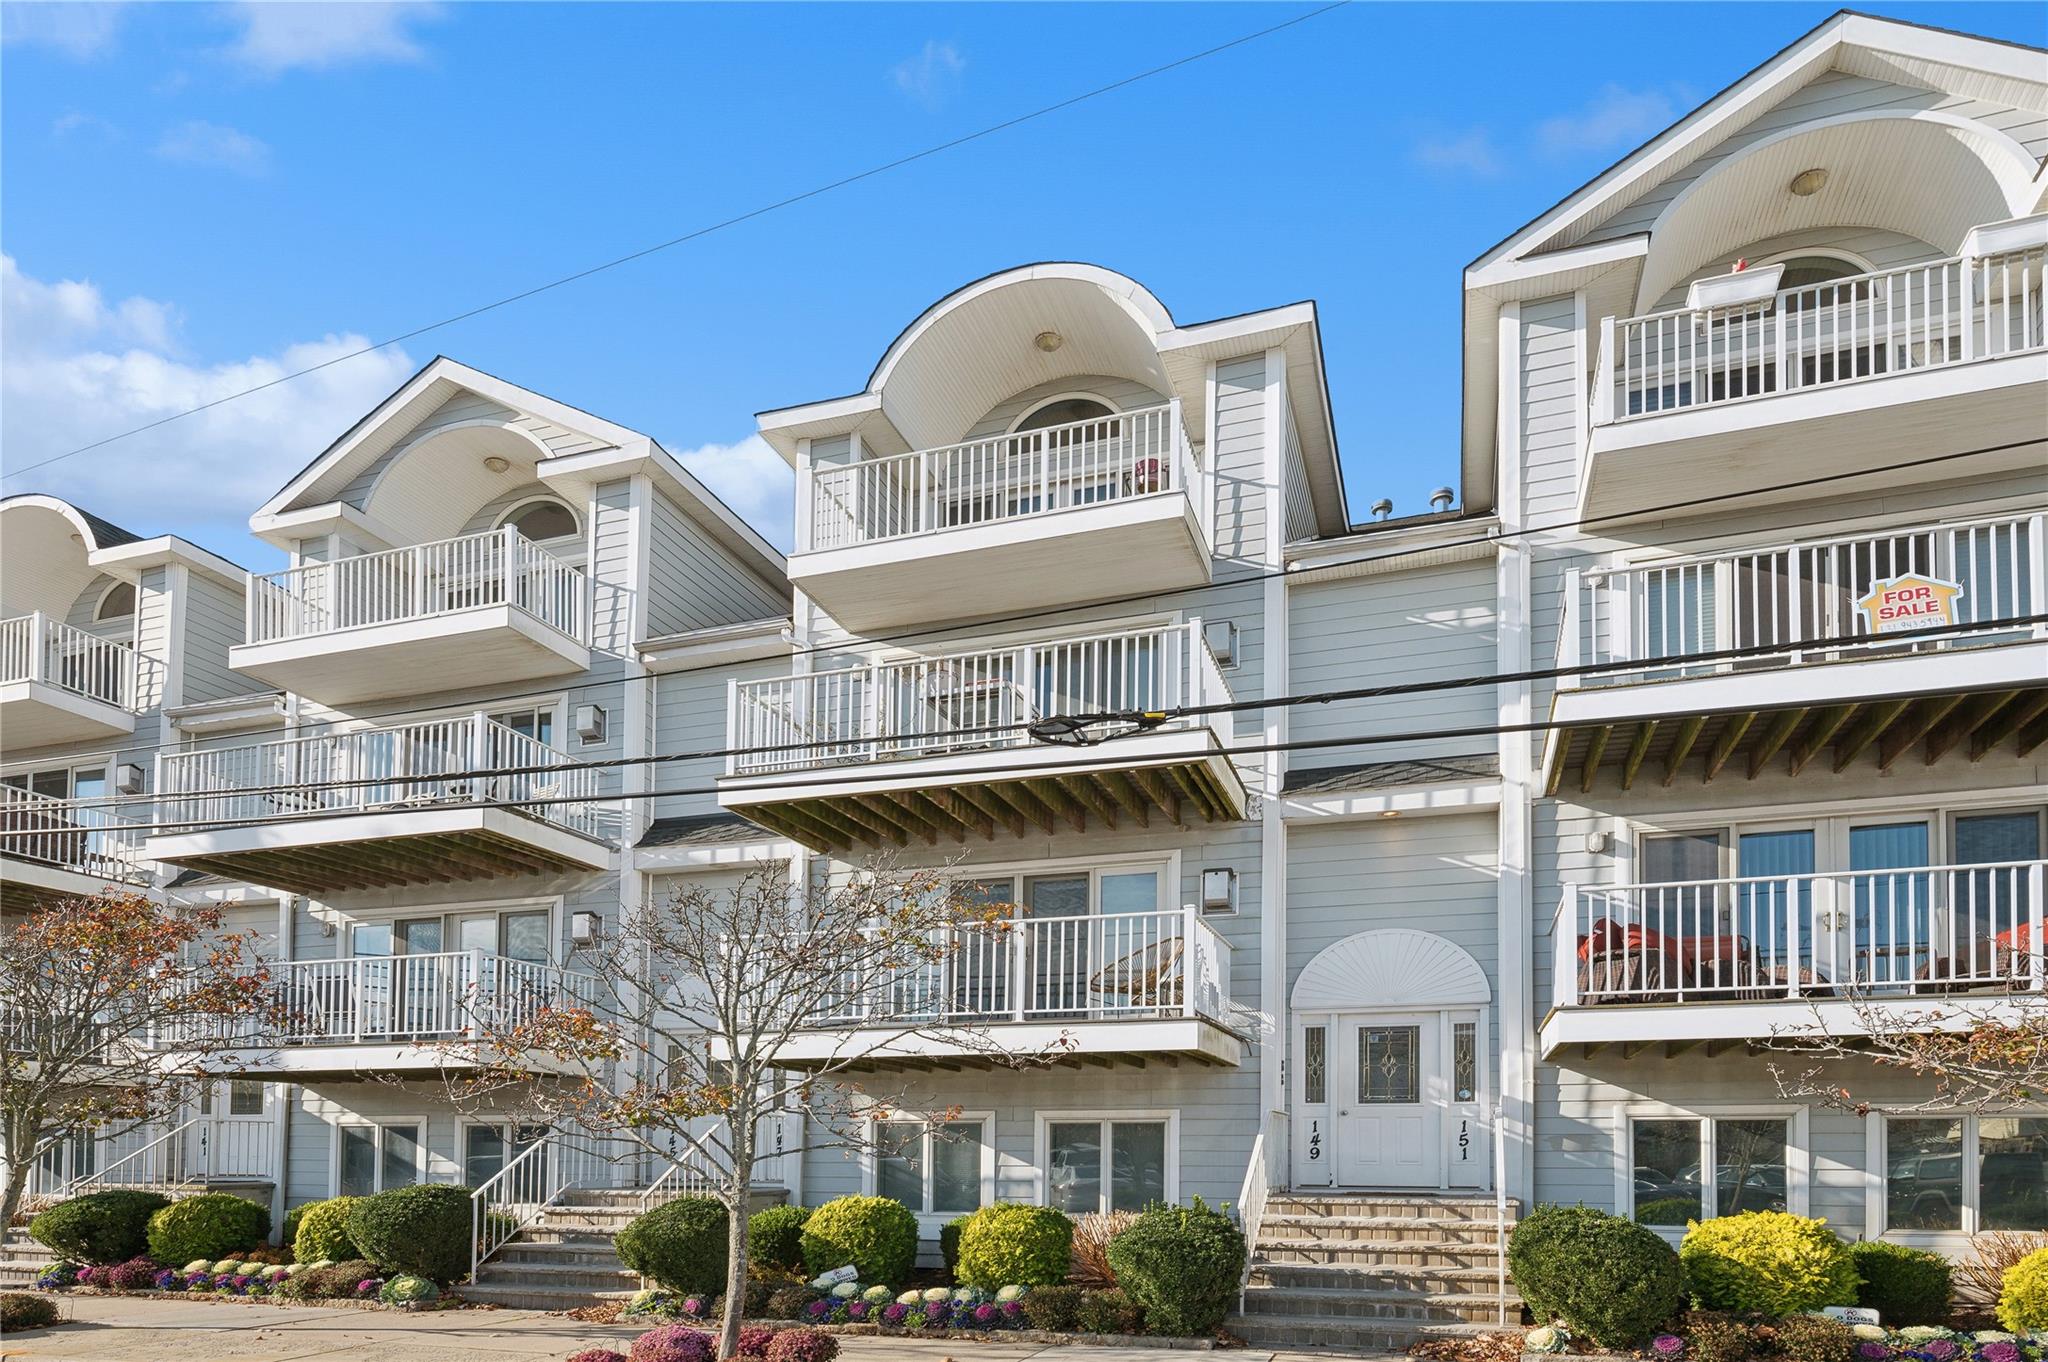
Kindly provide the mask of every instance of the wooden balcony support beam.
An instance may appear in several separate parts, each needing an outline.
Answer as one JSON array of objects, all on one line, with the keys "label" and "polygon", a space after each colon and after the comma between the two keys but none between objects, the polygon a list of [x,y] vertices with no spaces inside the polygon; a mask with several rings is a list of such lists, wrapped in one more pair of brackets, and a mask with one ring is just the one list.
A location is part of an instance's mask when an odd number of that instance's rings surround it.
[{"label": "wooden balcony support beam", "polygon": [[2043,715],[2019,729],[2015,736],[2015,756],[2025,758],[2048,739],[2048,715]]},{"label": "wooden balcony support beam", "polygon": [[838,811],[844,818],[866,830],[864,840],[879,846],[878,838],[889,842],[898,847],[907,847],[910,835],[903,826],[874,812],[858,797],[839,797],[834,801]]},{"label": "wooden balcony support beam", "polygon": [[1738,747],[1757,717],[1754,711],[1727,716],[1721,731],[1710,749],[1703,771],[1702,784],[1710,783],[1719,773]]},{"label": "wooden balcony support beam", "polygon": [[1028,825],[1024,816],[1000,798],[996,786],[962,785],[953,791],[954,795],[972,807],[989,821],[989,835],[992,839],[994,825],[1001,824],[1015,837],[1025,837]]},{"label": "wooden balcony support beam", "polygon": [[987,841],[994,841],[996,831],[996,819],[964,796],[964,786],[948,789],[934,789],[926,793],[925,797],[947,815],[972,832],[977,832]]},{"label": "wooden balcony support beam", "polygon": [[790,806],[802,815],[822,825],[836,834],[840,842],[849,847],[857,843],[871,843],[875,835],[873,831],[849,817],[830,799],[820,799]]},{"label": "wooden balcony support beam", "polygon": [[1024,821],[1039,828],[1046,835],[1051,836],[1058,818],[1057,813],[1043,802],[1020,781],[1003,781],[982,787],[993,800],[1012,810]]},{"label": "wooden balcony support beam", "polygon": [[1878,746],[1878,768],[1881,773],[1887,773],[1896,762],[1938,723],[1956,710],[1966,697],[1959,692],[1946,696],[1930,697],[1919,701],[1913,710],[1887,732]]},{"label": "wooden balcony support beam", "polygon": [[1644,720],[1637,724],[1636,731],[1624,760],[1622,786],[1624,790],[1631,790],[1660,724],[1659,720]]},{"label": "wooden balcony support beam", "polygon": [[1935,725],[1927,734],[1924,747],[1924,765],[1936,765],[1960,740],[1973,732],[2021,695],[2021,691],[2009,689],[1969,697],[1960,708]]},{"label": "wooden balcony support beam", "polygon": [[1165,814],[1167,818],[1176,828],[1185,829],[1187,825],[1182,817],[1180,796],[1162,779],[1157,771],[1151,768],[1138,768],[1131,774],[1134,780],[1146,794]]},{"label": "wooden balcony support beam", "polygon": [[870,816],[899,828],[908,835],[920,839],[928,845],[937,845],[937,831],[883,794],[863,794],[850,797]]},{"label": "wooden balcony support beam", "polygon": [[1061,816],[1078,833],[1086,833],[1087,807],[1076,800],[1052,780],[1044,778],[1027,778],[1024,783],[1030,792]]},{"label": "wooden balcony support beam", "polygon": [[1801,773],[1814,757],[1827,745],[1844,723],[1854,716],[1860,706],[1852,703],[1822,708],[1791,745],[1790,762],[1790,773],[1795,776]]},{"label": "wooden balcony support beam", "polygon": [[1970,759],[1974,764],[2005,740],[2048,712],[2048,687],[2024,693],[1971,736]]},{"label": "wooden balcony support beam", "polygon": [[917,790],[891,791],[888,796],[900,809],[924,821],[940,835],[947,837],[957,843],[964,843],[968,829],[967,825],[955,819],[933,799]]},{"label": "wooden balcony support beam", "polygon": [[1832,768],[1835,774],[1843,773],[1873,741],[1913,702],[1909,699],[1873,703],[1837,741]]},{"label": "wooden balcony support beam", "polygon": [[1216,804],[1205,783],[1201,782],[1183,766],[1167,767],[1167,775],[1186,797],[1202,814],[1206,822],[1218,821],[1221,811]]},{"label": "wooden balcony support beam", "polygon": [[1149,828],[1149,804],[1146,798],[1125,773],[1110,771],[1102,774],[1100,783],[1118,805],[1143,829]]},{"label": "wooden balcony support beam", "polygon": [[1613,725],[1609,724],[1594,729],[1581,762],[1579,788],[1581,793],[1590,793],[1597,778],[1598,770],[1613,732]]},{"label": "wooden balcony support beam", "polygon": [[1062,775],[1053,777],[1060,788],[1093,810],[1109,830],[1114,831],[1117,827],[1117,810],[1103,792],[1093,775]]},{"label": "wooden balcony support beam", "polygon": [[1691,753],[1706,722],[1706,715],[1696,714],[1687,717],[1681,721],[1670,750],[1666,755],[1661,785],[1671,788]]},{"label": "wooden balcony support beam", "polygon": [[1752,781],[1759,776],[1810,712],[1806,707],[1786,710],[1776,718],[1751,751],[1748,764],[1748,775]]}]

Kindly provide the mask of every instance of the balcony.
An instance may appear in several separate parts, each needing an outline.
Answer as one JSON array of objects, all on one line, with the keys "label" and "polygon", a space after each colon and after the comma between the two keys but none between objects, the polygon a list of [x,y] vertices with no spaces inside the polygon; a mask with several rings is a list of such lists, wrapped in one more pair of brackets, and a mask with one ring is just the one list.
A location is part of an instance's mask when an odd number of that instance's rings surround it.
[{"label": "balcony", "polygon": [[1935,1012],[1961,998],[2039,1002],[2044,996],[2042,917],[2046,860],[1939,866],[1599,887],[1567,885],[1553,922],[1552,1009],[1540,1028],[1546,1056],[1565,1046],[1752,1041],[1813,1028],[1846,1035],[1868,1025],[1873,1003],[1939,1025]]},{"label": "balcony", "polygon": [[1123,738],[1088,747],[1037,741],[1027,725],[1054,716],[1112,712],[1159,712],[1229,702],[1230,694],[1195,622],[1006,645],[733,684],[729,692],[728,773],[719,783],[720,802],[758,823],[821,851],[995,837],[998,831],[1051,833],[1062,824],[1084,833],[1091,819],[1108,828],[1228,821],[1244,817],[1247,793],[1229,757],[1230,718],[1210,713],[1171,718]]},{"label": "balcony", "polygon": [[1212,485],[1186,434],[1178,403],[1062,425],[840,465],[812,466],[800,491],[800,543],[790,562],[790,578],[847,628],[865,632],[930,619],[934,613],[960,618],[987,616],[1198,585],[1210,579]]},{"label": "balcony", "polygon": [[[856,953],[845,978],[825,981],[827,1014],[820,1029],[798,1036],[778,1050],[778,1059],[794,1068],[853,1060],[863,1068],[912,1067],[934,1060],[996,1062],[995,1054],[1073,1058],[1113,1055],[1235,1066],[1243,1059],[1244,1043],[1230,1021],[1231,946],[1192,906],[1164,911],[1065,917],[1015,917],[953,929],[941,958],[888,979],[871,978]],[[846,1000],[835,1013],[832,998]]]},{"label": "balcony", "polygon": [[[1981,447],[2015,445],[2001,453],[1929,466],[1923,477],[1979,475],[2041,466],[2042,407],[2048,380],[2048,328],[2044,328],[2043,277],[2048,248],[2035,239],[2022,247],[1781,290],[1759,301],[1603,321],[1579,511],[1588,517],[1622,517],[1696,497],[1754,490],[1761,497],[1790,481],[1842,475]],[[1977,232],[2016,240],[2048,233],[2048,218]]]},{"label": "balcony", "polygon": [[250,577],[246,608],[246,642],[231,649],[231,666],[268,683],[333,705],[576,673],[589,668],[589,588],[584,574],[507,528]]},{"label": "balcony", "polygon": [[292,737],[246,745],[164,754],[158,758],[159,823],[170,830],[148,839],[148,858],[291,892],[313,894],[606,869],[611,859],[595,770],[573,768],[567,755],[480,714],[396,726]]},{"label": "balcony", "polygon": [[[590,1005],[596,980],[552,965],[512,959],[478,950],[276,962],[271,968],[277,1009],[284,1019],[276,1035],[252,1036],[249,1050],[208,1053],[209,1068],[255,1076],[351,1078],[363,1074],[425,1073],[493,1061],[497,1054],[480,1048],[479,1039],[528,1022],[543,1009]],[[156,1047],[174,1053],[185,1036],[176,1027],[152,1039]]]},{"label": "balcony", "polygon": [[[1610,776],[1626,791],[1648,770],[1670,785],[1690,766],[1710,781],[1730,764],[1753,780],[1782,759],[1794,776],[1827,753],[1837,774],[1872,750],[1882,772],[1918,745],[1929,765],[1953,751],[1976,761],[2007,740],[2024,757],[2048,736],[2048,624],[2015,622],[2048,611],[2048,518],[2037,513],[1934,523],[1567,574],[1560,630],[1559,667],[1600,667],[1594,674],[1560,677],[1545,756],[1552,795],[1572,781],[1583,794]],[[1946,602],[1904,638],[1876,631],[1861,602],[1878,584],[1902,577],[1928,578]]]},{"label": "balcony", "polygon": [[134,733],[137,661],[133,648],[89,633],[37,612],[0,621],[0,721],[10,749],[23,750],[52,744],[121,737]]},{"label": "balcony", "polygon": [[0,909],[19,911],[74,897],[88,896],[106,891],[109,887],[147,890],[154,882],[153,867],[141,857],[144,828],[117,808],[98,801],[60,800],[10,786],[0,786]]}]

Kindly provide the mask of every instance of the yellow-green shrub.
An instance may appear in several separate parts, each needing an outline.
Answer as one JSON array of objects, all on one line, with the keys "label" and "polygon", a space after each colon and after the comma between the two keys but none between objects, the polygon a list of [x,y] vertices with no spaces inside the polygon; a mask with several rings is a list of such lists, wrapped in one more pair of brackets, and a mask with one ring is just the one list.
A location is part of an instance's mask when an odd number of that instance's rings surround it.
[{"label": "yellow-green shrub", "polygon": [[1055,1208],[1012,1203],[993,1203],[975,1211],[961,1230],[956,1275],[963,1283],[990,1292],[1011,1284],[1034,1286],[1059,1284],[1065,1280],[1070,1264],[1073,1229],[1072,1220]]},{"label": "yellow-green shrub", "polygon": [[1778,1317],[1856,1302],[1860,1279],[1847,1246],[1820,1220],[1768,1210],[1713,1218],[1690,1226],[1678,1250],[1689,1292],[1696,1307],[1742,1313],[1755,1312]]},{"label": "yellow-green shrub", "polygon": [[2006,1270],[1997,1306],[1997,1316],[2006,1329],[2017,1332],[2048,1328],[2048,1247],[2032,1252]]}]

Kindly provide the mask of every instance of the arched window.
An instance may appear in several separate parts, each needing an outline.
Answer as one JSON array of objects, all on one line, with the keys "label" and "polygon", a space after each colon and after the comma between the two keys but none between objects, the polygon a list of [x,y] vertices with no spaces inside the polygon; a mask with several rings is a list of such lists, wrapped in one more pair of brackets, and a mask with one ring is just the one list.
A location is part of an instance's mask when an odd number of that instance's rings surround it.
[{"label": "arched window", "polygon": [[529,540],[540,543],[577,537],[580,531],[575,515],[566,505],[554,500],[537,500],[518,507],[502,521],[501,525],[511,525]]},{"label": "arched window", "polygon": [[1866,272],[1855,263],[1838,257],[1814,255],[1785,259],[1779,287],[1786,290],[1805,288],[1832,280],[1860,274]]},{"label": "arched window", "polygon": [[97,622],[125,618],[133,615],[136,607],[136,591],[133,583],[117,582],[108,588],[97,604],[94,617]]},{"label": "arched window", "polygon": [[1032,411],[1015,426],[1013,434],[1076,423],[1113,415],[1113,409],[1099,400],[1085,397],[1070,397],[1050,402]]}]

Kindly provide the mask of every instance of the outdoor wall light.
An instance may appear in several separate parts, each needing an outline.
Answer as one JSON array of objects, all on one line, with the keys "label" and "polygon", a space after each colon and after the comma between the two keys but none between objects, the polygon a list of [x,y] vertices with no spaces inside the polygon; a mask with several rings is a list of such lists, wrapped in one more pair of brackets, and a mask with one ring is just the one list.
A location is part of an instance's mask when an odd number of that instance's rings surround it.
[{"label": "outdoor wall light", "polygon": [[1804,170],[1793,177],[1788,187],[1792,194],[1799,197],[1809,197],[1819,192],[1828,181],[1829,173],[1826,169],[1817,167]]},{"label": "outdoor wall light", "polygon": [[579,947],[589,946],[595,943],[599,935],[601,919],[595,911],[575,911],[571,918],[571,937],[572,945]]},{"label": "outdoor wall light", "polygon": [[1205,644],[1220,668],[1236,666],[1238,659],[1238,627],[1234,620],[1218,620],[1205,623],[1203,631]]},{"label": "outdoor wall light", "polygon": [[1596,830],[1588,833],[1585,838],[1585,846],[1587,853],[1595,855],[1605,854],[1608,848],[1609,838],[1605,831]]},{"label": "outdoor wall light", "polygon": [[114,780],[116,791],[121,794],[132,795],[142,793],[144,786],[144,772],[140,766],[132,763],[122,763],[116,767]]},{"label": "outdoor wall light", "polygon": [[494,474],[501,474],[507,471],[510,466],[509,460],[501,456],[495,455],[485,456],[482,462],[486,470]]},{"label": "outdoor wall light", "polygon": [[597,743],[604,739],[606,728],[606,714],[602,707],[592,704],[578,705],[574,712],[574,727],[579,737],[586,743]]},{"label": "outdoor wall light", "polygon": [[1064,339],[1059,332],[1051,330],[1039,332],[1034,338],[1034,345],[1041,351],[1049,354],[1055,352],[1062,346]]},{"label": "outdoor wall light", "polygon": [[1229,911],[1235,908],[1237,873],[1234,868],[1219,868],[1205,868],[1201,874],[1202,894],[1202,904],[1204,911]]}]

